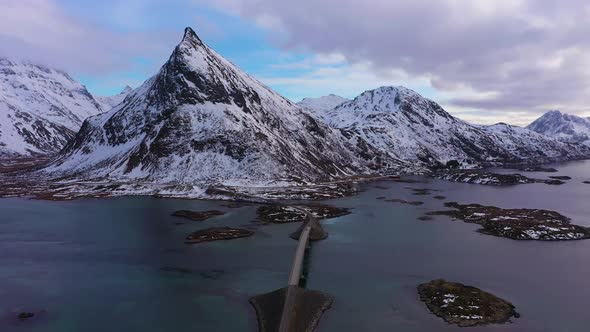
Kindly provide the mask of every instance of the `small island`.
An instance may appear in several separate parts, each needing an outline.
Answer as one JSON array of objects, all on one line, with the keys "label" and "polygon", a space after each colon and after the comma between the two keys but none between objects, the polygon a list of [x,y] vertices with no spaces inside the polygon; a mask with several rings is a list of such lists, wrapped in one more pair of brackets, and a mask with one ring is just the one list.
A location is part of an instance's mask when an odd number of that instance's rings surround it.
[{"label": "small island", "polygon": [[258,221],[266,223],[281,224],[286,223],[301,222],[307,220],[307,214],[300,209],[306,210],[318,219],[325,219],[334,218],[350,214],[351,213],[350,209],[330,206],[321,204],[310,204],[293,206],[277,204],[260,206],[257,211],[258,217]]},{"label": "small island", "polygon": [[185,244],[194,244],[204,242],[216,241],[221,240],[229,240],[239,238],[252,236],[254,233],[253,231],[245,229],[225,227],[214,227],[197,231],[187,236],[185,240]]},{"label": "small island", "polygon": [[518,165],[512,166],[508,165],[504,167],[508,169],[513,169],[524,172],[539,172],[554,173],[558,172],[558,170],[554,168],[531,165]]},{"label": "small island", "polygon": [[549,176],[549,178],[557,180],[565,180],[565,181],[573,179],[569,176]]},{"label": "small island", "polygon": [[18,318],[22,320],[28,319],[33,317],[36,315],[32,312],[23,312],[18,314]]},{"label": "small island", "polygon": [[413,191],[413,195],[423,196],[430,195],[434,192],[438,191],[439,190],[428,188],[418,188],[406,187],[403,189],[407,189]]},{"label": "small island", "polygon": [[550,179],[536,179],[527,177],[520,174],[502,174],[476,170],[453,170],[451,171],[439,172],[434,174],[433,176],[438,179],[456,182],[485,185],[496,186],[507,186],[521,184],[542,183],[550,185],[561,185],[566,183],[556,178]]},{"label": "small island", "polygon": [[426,215],[446,215],[463,221],[467,223],[473,223],[483,226],[478,231],[479,233],[518,240],[558,241],[569,240],[578,240],[590,238],[590,229],[582,226],[571,224],[570,219],[554,211],[535,209],[504,209],[497,207],[474,204],[462,205],[455,202],[444,203],[446,207],[454,208],[456,210],[439,211],[431,212]]},{"label": "small island", "polygon": [[208,219],[214,216],[224,215],[225,213],[221,211],[215,210],[201,211],[179,210],[172,213],[172,216],[180,217],[192,220],[193,221],[203,221]]},{"label": "small island", "polygon": [[512,317],[518,318],[520,315],[515,311],[515,307],[509,302],[492,294],[471,286],[467,286],[460,283],[450,282],[441,279],[422,284],[417,287],[418,292],[421,301],[425,302],[428,309],[435,315],[444,319],[447,323],[457,325],[461,327],[468,327],[480,325],[497,324],[507,323]]},{"label": "small island", "polygon": [[402,199],[387,199],[384,201],[389,202],[398,203],[412,205],[416,206],[423,205],[424,203],[420,201],[409,201]]}]

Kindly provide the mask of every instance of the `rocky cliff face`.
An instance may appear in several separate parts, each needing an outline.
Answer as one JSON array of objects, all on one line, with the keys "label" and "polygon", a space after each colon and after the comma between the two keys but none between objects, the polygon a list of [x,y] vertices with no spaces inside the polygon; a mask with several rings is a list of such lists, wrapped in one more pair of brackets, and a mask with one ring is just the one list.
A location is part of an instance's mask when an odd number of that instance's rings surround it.
[{"label": "rocky cliff face", "polygon": [[590,118],[586,118],[568,114],[562,113],[559,111],[551,111],[546,113],[532,123],[526,128],[542,134],[555,137],[563,141],[583,143],[590,146]]},{"label": "rocky cliff face", "polygon": [[77,82],[64,72],[36,64],[4,58],[0,58],[0,156],[25,156],[51,154],[58,152],[77,132],[85,118],[103,112],[100,106],[83,85]]},{"label": "rocky cliff face", "polygon": [[74,139],[47,170],[85,178],[141,179],[154,182],[162,182],[243,184],[288,183],[331,180],[350,175],[371,172],[370,166],[377,167],[401,168],[402,163],[390,158],[380,158],[380,152],[367,149],[363,160],[356,146],[348,145],[340,132],[324,124],[314,116],[276,93],[242,71],[204,44],[191,28],[187,28],[181,42],[158,73],[126,97],[123,102],[108,112],[87,120]]}]

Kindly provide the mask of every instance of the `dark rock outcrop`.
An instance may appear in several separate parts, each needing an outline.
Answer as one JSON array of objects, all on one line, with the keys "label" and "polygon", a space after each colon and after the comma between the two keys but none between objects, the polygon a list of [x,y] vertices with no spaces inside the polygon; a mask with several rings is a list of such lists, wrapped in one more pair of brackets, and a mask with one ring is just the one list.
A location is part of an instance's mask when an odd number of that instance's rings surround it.
[{"label": "dark rock outcrop", "polygon": [[216,210],[202,211],[179,210],[172,213],[172,216],[180,217],[188,219],[195,221],[203,221],[215,216],[218,216],[226,214],[225,213],[221,211]]},{"label": "dark rock outcrop", "polygon": [[493,324],[500,324],[508,322],[513,317],[518,318],[520,315],[515,311],[515,307],[511,303],[492,294],[471,286],[467,286],[460,283],[450,282],[441,279],[422,284],[417,287],[420,298],[432,313],[449,323],[464,327]]},{"label": "dark rock outcrop", "polygon": [[422,196],[424,196],[431,195],[433,191],[434,192],[438,191],[439,190],[428,188],[418,188],[406,187],[404,188],[413,191],[413,195]]},{"label": "dark rock outcrop", "polygon": [[389,202],[396,203],[407,204],[417,206],[422,205],[425,203],[418,201],[409,201],[402,199],[387,199],[384,201]]},{"label": "dark rock outcrop", "polygon": [[35,313],[31,312],[21,312],[23,313],[19,313],[18,316],[19,319],[23,320],[31,318],[35,316]]},{"label": "dark rock outcrop", "polygon": [[445,203],[446,207],[455,208],[452,210],[431,212],[427,215],[446,215],[463,221],[469,223],[474,223],[483,226],[477,231],[481,233],[518,240],[556,241],[571,240],[578,240],[590,238],[590,229],[582,226],[575,225],[570,223],[570,219],[562,215],[557,212],[539,209],[504,209],[496,207],[476,204],[462,205],[455,202]]},{"label": "dark rock outcrop", "polygon": [[215,227],[197,231],[187,236],[185,240],[185,244],[194,244],[204,242],[223,240],[229,240],[243,237],[247,237],[251,236],[255,233],[250,230],[244,229],[225,227]]},{"label": "dark rock outcrop", "polygon": [[501,174],[478,170],[455,170],[451,171],[438,172],[432,175],[438,179],[464,183],[498,186],[508,186],[520,184],[541,183],[552,185],[560,185],[566,183],[556,178],[562,178],[560,177],[552,177],[552,179],[536,179],[527,177],[520,174]]},{"label": "dark rock outcrop", "polygon": [[554,173],[558,172],[558,170],[554,168],[538,166],[534,165],[506,165],[505,168],[510,169],[515,169],[519,171],[526,172],[539,172]]},{"label": "dark rock outcrop", "polygon": [[569,176],[549,176],[549,178],[559,180],[565,180],[565,181],[573,179]]}]

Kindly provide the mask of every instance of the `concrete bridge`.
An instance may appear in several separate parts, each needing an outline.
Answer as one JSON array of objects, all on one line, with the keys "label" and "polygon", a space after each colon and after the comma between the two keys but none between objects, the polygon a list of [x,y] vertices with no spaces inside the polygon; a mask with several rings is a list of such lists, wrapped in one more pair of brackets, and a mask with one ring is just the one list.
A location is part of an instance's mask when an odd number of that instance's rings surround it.
[{"label": "concrete bridge", "polygon": [[272,292],[256,296],[249,300],[254,307],[257,313],[260,332],[310,332],[315,329],[323,312],[330,308],[333,302],[333,298],[327,294],[317,291],[307,290],[303,287],[301,282],[304,258],[311,252],[311,241],[321,240],[327,238],[327,234],[318,221],[311,213],[304,209],[294,207],[307,215],[307,219],[296,232],[290,236],[298,241],[286,288],[276,290]]}]

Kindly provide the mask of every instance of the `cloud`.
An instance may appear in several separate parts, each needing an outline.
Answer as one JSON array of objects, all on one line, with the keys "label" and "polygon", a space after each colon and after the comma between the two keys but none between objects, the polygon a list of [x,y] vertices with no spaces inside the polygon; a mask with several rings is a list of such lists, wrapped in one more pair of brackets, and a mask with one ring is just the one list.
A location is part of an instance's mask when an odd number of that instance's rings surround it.
[{"label": "cloud", "polygon": [[[232,14],[247,18],[273,33],[281,33],[280,46],[288,50],[306,49],[319,54],[342,54],[350,63],[371,63],[371,70],[402,71],[410,77],[430,77],[432,87],[448,95],[447,106],[463,109],[491,110],[500,117],[503,112],[512,116],[526,112],[538,113],[553,107],[575,113],[583,113],[590,103],[590,41],[586,34],[590,29],[590,4],[585,0],[554,1],[550,0],[419,0],[410,1],[368,0],[362,2],[351,0],[310,0],[288,1],[262,0],[224,0],[216,3],[217,8],[225,8]],[[473,96],[461,93],[467,89],[473,91]],[[453,93],[461,96],[453,98]]]},{"label": "cloud", "polygon": [[[424,77],[409,77],[403,72],[391,70],[383,71],[373,70],[371,63],[361,62],[349,65],[342,62],[340,56],[336,54],[331,55],[319,55],[299,61],[270,66],[275,74],[271,76],[258,76],[261,81],[288,96],[295,101],[308,97],[317,97],[331,93],[350,98],[355,97],[364,91],[373,89],[380,86],[403,85],[420,90],[428,86],[428,79]],[[301,72],[294,73],[288,69],[305,69]],[[288,72],[282,73],[283,68]]]},{"label": "cloud", "polygon": [[161,55],[169,52],[171,48],[170,44],[164,41],[168,40],[173,41],[165,32],[130,32],[112,31],[105,27],[93,24],[81,18],[70,15],[53,0],[3,0],[0,15],[0,55],[5,56],[23,58],[53,66],[74,72],[89,73],[105,73],[119,71],[131,67],[136,57],[148,55]]}]

